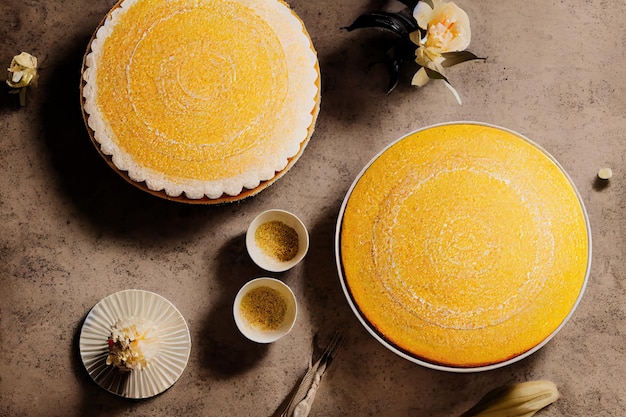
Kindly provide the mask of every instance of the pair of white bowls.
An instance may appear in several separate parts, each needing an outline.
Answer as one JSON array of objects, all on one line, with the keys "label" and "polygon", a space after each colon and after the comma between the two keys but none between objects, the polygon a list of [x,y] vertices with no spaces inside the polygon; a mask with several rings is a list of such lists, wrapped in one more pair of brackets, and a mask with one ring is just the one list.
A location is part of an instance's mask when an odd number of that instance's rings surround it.
[{"label": "pair of white bowls", "polygon": [[[239,331],[248,339],[258,343],[271,343],[281,338],[290,332],[295,323],[297,314],[297,303],[294,293],[285,283],[278,279],[267,277],[260,277],[247,282],[239,291],[235,299],[233,307],[233,315]],[[268,272],[284,272],[298,264],[305,257],[309,247],[309,237],[308,232],[302,221],[292,213],[283,210],[273,209],[261,213],[249,225],[246,235],[246,247],[249,255],[255,264]],[[245,296],[254,290],[261,288],[267,288],[276,292],[285,303],[286,308],[281,322],[278,326],[266,329],[252,323],[242,311],[242,302]],[[273,221],[278,221],[294,230],[298,237],[298,247],[294,257],[284,262],[267,254],[259,244],[255,236],[257,230],[260,226]]]}]

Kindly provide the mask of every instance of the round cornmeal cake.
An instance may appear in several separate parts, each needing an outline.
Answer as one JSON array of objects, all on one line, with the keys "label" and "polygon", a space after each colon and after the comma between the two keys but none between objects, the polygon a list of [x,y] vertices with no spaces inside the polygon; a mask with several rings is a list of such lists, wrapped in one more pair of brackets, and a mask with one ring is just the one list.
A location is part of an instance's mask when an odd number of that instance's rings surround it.
[{"label": "round cornmeal cake", "polygon": [[347,298],[358,318],[375,337],[393,351],[417,363],[446,370],[482,370],[505,365],[526,356],[543,346],[563,325],[576,307],[586,284],[590,262],[591,238],[585,209],[570,179],[551,156],[523,136],[499,127],[472,123],[457,123],[434,126],[411,134],[390,145],[363,170],[346,197],[338,222],[336,249],[338,266]]},{"label": "round cornmeal cake", "polygon": [[313,132],[320,101],[320,77],[317,56],[303,23],[287,4],[279,0],[122,0],[110,11],[94,35],[83,63],[82,103],[84,116],[93,141],[110,165],[130,182],[147,191],[165,198],[187,202],[214,203],[233,201],[255,194],[284,174],[301,155]]}]

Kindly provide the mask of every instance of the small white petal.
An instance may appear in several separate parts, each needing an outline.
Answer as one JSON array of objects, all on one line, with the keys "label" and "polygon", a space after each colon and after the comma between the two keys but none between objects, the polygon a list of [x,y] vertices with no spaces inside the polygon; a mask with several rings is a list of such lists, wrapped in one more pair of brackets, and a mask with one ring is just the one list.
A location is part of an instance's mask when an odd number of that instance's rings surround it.
[{"label": "small white petal", "polygon": [[419,30],[417,30],[415,31],[410,33],[409,36],[410,40],[415,44],[419,46],[420,45],[422,44],[421,34]]},{"label": "small white petal", "polygon": [[417,22],[419,27],[423,29],[427,29],[433,10],[426,2],[419,1],[416,6],[413,12],[413,16]]},{"label": "small white petal", "polygon": [[458,93],[450,83],[444,81],[444,83],[449,90],[453,93],[459,105],[462,105],[462,102],[459,94]]},{"label": "small white petal", "polygon": [[21,71],[17,71],[13,72],[11,80],[13,83],[17,83],[21,80],[24,73]]},{"label": "small white petal", "polygon": [[423,86],[430,81],[430,79],[427,74],[424,68],[422,66],[417,72],[412,79],[411,84],[418,87],[422,87]]}]

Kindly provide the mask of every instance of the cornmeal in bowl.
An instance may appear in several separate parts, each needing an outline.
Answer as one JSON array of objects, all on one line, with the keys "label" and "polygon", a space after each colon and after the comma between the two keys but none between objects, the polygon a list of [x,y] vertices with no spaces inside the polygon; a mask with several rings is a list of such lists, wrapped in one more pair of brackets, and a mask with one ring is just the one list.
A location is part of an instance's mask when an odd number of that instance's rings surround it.
[{"label": "cornmeal in bowl", "polygon": [[95,33],[84,61],[82,90],[84,115],[93,140],[110,165],[132,183],[163,197],[211,203],[236,200],[256,193],[285,173],[301,154],[312,134],[319,109],[320,95],[320,78],[317,56],[302,21],[284,2],[277,0],[123,0],[114,7]]},{"label": "cornmeal in bowl", "polygon": [[410,134],[389,146],[368,165],[357,179],[346,197],[338,223],[337,256],[344,291],[357,316],[371,333],[390,349],[412,361],[448,370],[463,369],[484,369],[517,360],[542,346],[557,332],[573,311],[583,293],[590,263],[590,235],[586,213],[578,194],[569,178],[551,156],[521,135],[498,127],[471,123],[439,125]]}]

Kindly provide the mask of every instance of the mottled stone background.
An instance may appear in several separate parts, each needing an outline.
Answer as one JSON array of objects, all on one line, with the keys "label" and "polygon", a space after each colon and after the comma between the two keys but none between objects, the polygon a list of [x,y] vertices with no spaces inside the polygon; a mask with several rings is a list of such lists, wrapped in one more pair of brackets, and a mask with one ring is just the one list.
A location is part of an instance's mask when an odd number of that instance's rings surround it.
[{"label": "mottled stone background", "polygon": [[[459,415],[486,391],[503,383],[544,378],[557,382],[563,397],[540,416],[623,416],[626,409],[626,289],[626,193],[625,189],[626,127],[626,4],[623,0],[457,1],[469,14],[474,35],[469,50],[487,58],[486,62],[469,62],[449,69],[448,76],[464,100],[461,107],[440,81],[418,90],[407,85],[410,74],[404,74],[398,89],[386,96],[387,77],[382,66],[367,67],[380,57],[380,32],[366,30],[349,33],[341,29],[363,12],[400,4],[374,0],[318,1],[292,0],[291,5],[307,25],[319,56],[323,81],[322,106],[316,132],[301,159],[286,176],[251,200],[217,207],[190,206],[167,202],[137,190],[112,171],[93,148],[81,117],[78,92],[81,60],[91,34],[114,0],[0,1],[0,64],[7,67],[13,55],[28,50],[41,59],[40,84],[29,92],[27,107],[19,109],[3,85],[0,91],[0,416],[271,416],[305,370],[311,353],[338,327],[346,328],[346,345],[326,375],[312,411],[312,416],[424,416],[447,417]],[[344,193],[364,165],[387,144],[408,132],[437,122],[473,120],[505,126],[529,137],[553,154],[572,177],[587,207],[593,233],[593,262],[587,292],[572,319],[548,345],[522,362],[494,371],[475,374],[450,374],[419,367],[386,350],[361,327],[345,301],[336,272],[333,245],[336,218]],[[179,381],[162,395],[142,402],[114,397],[93,383],[80,362],[77,344],[81,323],[92,306],[108,294],[127,288],[151,289],[172,301],[187,319],[193,343],[189,364]],[[301,306],[294,332],[273,345],[256,345],[244,339],[234,327],[230,306],[238,288],[248,279],[267,274],[253,265],[244,249],[244,232],[255,215],[269,207],[295,211],[309,227],[312,242],[309,255],[297,268],[277,276],[293,287]],[[606,188],[594,181],[599,167],[612,167],[615,174]]]}]

